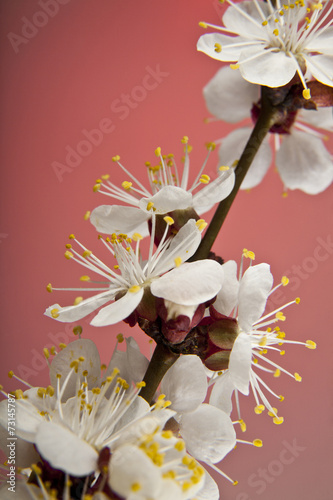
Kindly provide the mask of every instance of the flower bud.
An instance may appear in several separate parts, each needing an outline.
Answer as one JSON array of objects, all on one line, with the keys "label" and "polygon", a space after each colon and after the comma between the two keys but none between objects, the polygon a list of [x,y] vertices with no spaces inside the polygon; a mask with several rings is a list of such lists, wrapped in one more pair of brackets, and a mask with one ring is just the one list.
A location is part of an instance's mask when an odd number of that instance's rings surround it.
[{"label": "flower bud", "polygon": [[204,318],[203,322],[205,322],[207,327],[207,349],[202,357],[202,361],[208,369],[215,371],[223,370],[228,368],[230,353],[236,338],[237,338],[239,331],[236,319],[220,315],[220,319],[215,319],[211,317],[207,318]]}]

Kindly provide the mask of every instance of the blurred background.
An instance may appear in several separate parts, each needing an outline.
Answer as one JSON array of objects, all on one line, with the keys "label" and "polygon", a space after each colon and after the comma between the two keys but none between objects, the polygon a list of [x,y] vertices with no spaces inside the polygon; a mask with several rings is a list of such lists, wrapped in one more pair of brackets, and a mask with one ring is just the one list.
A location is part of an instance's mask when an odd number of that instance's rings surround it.
[{"label": "blurred background", "polygon": [[[14,0],[10,2],[1,0],[0,7],[2,72],[1,77],[1,213],[0,236],[1,275],[1,383],[9,390],[18,388],[18,383],[7,378],[7,371],[12,370],[33,385],[48,385],[48,370],[42,352],[43,347],[75,340],[71,327],[43,316],[45,308],[56,302],[67,306],[77,294],[66,292],[47,293],[46,286],[50,281],[54,287],[77,286],[83,269],[62,257],[70,232],[98,254],[101,248],[94,227],[84,219],[85,212],[112,200],[92,191],[96,178],[108,172],[117,184],[127,179],[110,158],[119,153],[124,165],[146,184],[146,161],[155,161],[154,150],[159,145],[164,153],[174,153],[179,165],[182,152],[181,138],[187,134],[193,147],[190,174],[194,178],[206,155],[204,143],[221,138],[232,129],[222,122],[204,123],[207,113],[201,90],[219,68],[219,63],[196,51],[196,41],[203,31],[198,25],[199,20],[218,24],[224,7],[217,1],[105,0]],[[285,375],[268,383],[286,399],[278,407],[285,420],[282,426],[275,426],[266,414],[254,415],[254,399],[242,397],[241,405],[248,430],[240,439],[262,438],[264,446],[260,449],[240,444],[219,466],[240,484],[235,486],[213,473],[219,484],[222,498],[230,500],[330,499],[332,462],[332,308],[331,303],[333,256],[332,187],[316,197],[296,191],[282,198],[283,185],[273,166],[264,181],[250,192],[240,192],[214,247],[223,258],[239,260],[244,246],[257,254],[255,263],[269,262],[277,284],[283,275],[293,278],[293,285],[285,288],[275,300],[276,307],[300,295],[301,303],[288,309],[286,322],[282,325],[290,339],[304,341],[311,338],[319,345],[315,352],[300,346],[288,346],[286,356],[274,358],[291,372],[299,372],[303,378],[301,385]],[[102,362],[107,363],[114,347],[116,334],[133,335],[147,356],[151,350],[148,339],[139,329],[120,324],[114,327],[93,328],[83,320],[83,335],[95,341],[100,350]],[[218,160],[216,150],[210,158],[206,173],[214,175]]]}]

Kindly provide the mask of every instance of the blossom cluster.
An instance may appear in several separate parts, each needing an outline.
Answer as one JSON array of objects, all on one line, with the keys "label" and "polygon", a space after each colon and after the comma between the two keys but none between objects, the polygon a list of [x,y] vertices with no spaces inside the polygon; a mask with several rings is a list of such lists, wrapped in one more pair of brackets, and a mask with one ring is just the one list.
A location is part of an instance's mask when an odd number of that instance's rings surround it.
[{"label": "blossom cluster", "polygon": [[[242,416],[243,396],[252,396],[255,415],[267,412],[276,426],[284,422],[278,405],[285,398],[270,387],[270,381],[283,375],[301,383],[301,375],[276,362],[276,354],[283,356],[288,343],[316,349],[313,340],[290,340],[280,326],[286,320],[285,309],[301,303],[298,296],[276,309],[270,307],[270,298],[279,288],[288,286],[289,280],[285,275],[275,284],[268,262],[255,264],[255,252],[244,248],[238,265],[235,260],[224,261],[207,247],[208,231],[218,233],[217,211],[208,228],[202,216],[218,204],[219,208],[229,209],[243,177],[242,189],[253,188],[261,182],[271,162],[270,140],[265,138],[251,165],[246,163],[246,144],[251,132],[250,127],[241,127],[220,140],[219,161],[214,180],[205,170],[216,143],[208,143],[206,157],[194,177],[190,169],[190,147],[187,135],[181,140],[184,147],[183,168],[178,168],[174,154],[163,154],[160,146],[154,151],[157,164],[147,163],[148,182],[141,181],[121,161],[118,154],[112,160],[126,177],[119,187],[107,173],[95,181],[93,191],[121,204],[99,205],[86,215],[98,233],[98,242],[106,259],[71,234],[65,252],[65,259],[84,268],[80,286],[64,288],[47,284],[47,291],[58,296],[67,291],[80,293],[71,305],[61,305],[55,301],[44,314],[55,321],[73,323],[79,339],[43,351],[49,367],[50,384],[46,387],[31,386],[12,371],[8,374],[26,387],[8,393],[0,386],[5,399],[0,404],[0,446],[6,450],[7,398],[16,398],[16,435],[20,478],[16,486],[21,500],[35,498],[77,500],[219,500],[219,488],[208,471],[213,470],[235,485],[234,473],[227,474],[219,464],[229,452],[242,454],[241,446],[234,452],[237,443],[261,447],[262,439],[254,437],[249,442],[238,437],[248,428]],[[330,18],[332,7],[327,3],[247,0],[237,3],[228,0],[222,27],[201,23],[204,28],[211,26],[223,33],[202,35],[197,49],[220,61],[236,63],[220,69],[203,90],[207,108],[218,119],[237,124],[250,116],[256,128],[267,113],[266,130],[273,138],[274,160],[286,189],[300,189],[309,194],[319,194],[333,181],[332,157],[323,144],[323,135],[311,126],[331,132],[333,123],[328,116],[332,102],[333,35]],[[108,365],[103,364],[94,341],[81,337],[82,328],[76,324],[87,317],[93,327],[107,327],[124,322],[157,345],[149,360],[143,355],[134,337],[127,338],[125,350],[118,347],[125,340],[120,333]],[[9,494],[5,483],[0,490],[4,499]]]}]

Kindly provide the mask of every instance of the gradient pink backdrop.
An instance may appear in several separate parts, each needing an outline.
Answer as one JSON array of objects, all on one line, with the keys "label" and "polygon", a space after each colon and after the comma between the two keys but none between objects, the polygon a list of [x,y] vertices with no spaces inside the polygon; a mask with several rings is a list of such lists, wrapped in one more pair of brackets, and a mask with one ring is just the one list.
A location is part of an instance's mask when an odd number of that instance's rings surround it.
[{"label": "gradient pink backdrop", "polygon": [[[218,23],[221,8],[217,1],[105,0],[62,0],[57,12],[42,15],[40,2],[21,0],[0,1],[2,70],[1,83],[1,163],[2,167],[0,244],[2,296],[1,381],[9,390],[18,386],[5,375],[11,369],[25,374],[31,385],[48,384],[48,371],[40,354],[44,345],[73,339],[70,327],[42,316],[46,307],[55,302],[70,303],[72,296],[54,292],[51,297],[44,288],[50,280],[54,286],[75,286],[82,270],[62,257],[69,233],[73,232],[92,249],[100,250],[94,228],[82,218],[85,212],[109,200],[91,191],[95,179],[104,173],[111,173],[118,182],[125,180],[110,157],[120,154],[124,164],[145,181],[145,160],[154,160],[153,150],[159,145],[165,153],[174,152],[179,160],[182,153],[180,138],[187,134],[193,147],[191,164],[198,169],[205,155],[204,142],[220,138],[229,128],[221,123],[204,124],[207,113],[202,96],[202,88],[218,69],[220,64],[195,51],[196,42],[202,31],[197,25],[200,20]],[[301,304],[288,309],[286,328],[290,338],[299,340],[314,339],[319,349],[311,351],[299,346],[290,346],[285,357],[279,359],[288,370],[302,373],[303,382],[299,384],[285,376],[273,381],[271,386],[286,397],[279,407],[286,422],[276,427],[267,415],[255,416],[251,398],[241,400],[249,430],[239,438],[263,438],[263,449],[241,445],[223,461],[221,468],[240,482],[236,488],[218,476],[222,498],[230,500],[330,499],[331,495],[332,449],[332,307],[330,299],[332,274],[333,250],[326,251],[326,260],[315,260],[316,248],[332,237],[332,188],[315,198],[296,191],[282,199],[282,182],[272,168],[262,184],[248,193],[239,194],[214,249],[225,258],[239,260],[243,247],[255,250],[257,262],[269,262],[277,282],[286,273],[295,277],[295,266],[299,266],[303,275],[298,286],[284,288],[278,306],[301,295]],[[107,362],[114,346],[116,333],[133,334],[148,355],[149,345],[142,331],[122,325],[97,329],[83,322],[85,336],[94,340],[100,349],[102,361]],[[83,130],[97,129],[102,122],[112,128],[78,165],[57,176],[53,168],[54,162],[65,164],[66,147],[74,148],[85,138]],[[145,75],[159,67],[164,76],[145,95],[135,87],[154,84]],[[137,98],[136,107],[119,110],[121,94],[132,94]],[[286,443],[299,445],[288,464],[280,462]],[[22,43],[22,29],[32,21],[40,27],[24,32],[26,43]],[[259,482],[259,470],[269,468],[269,477]],[[214,173],[217,156],[211,158],[207,173]]]}]

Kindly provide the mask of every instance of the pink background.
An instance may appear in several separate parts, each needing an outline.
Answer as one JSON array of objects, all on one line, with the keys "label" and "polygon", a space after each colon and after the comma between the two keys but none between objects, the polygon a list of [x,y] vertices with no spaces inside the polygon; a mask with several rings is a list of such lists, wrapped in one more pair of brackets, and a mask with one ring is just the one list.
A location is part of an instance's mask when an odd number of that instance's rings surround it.
[{"label": "pink background", "polygon": [[[45,15],[37,0],[1,2],[1,46],[3,70],[1,78],[1,154],[2,176],[0,241],[2,298],[1,361],[1,382],[10,390],[18,385],[5,374],[11,369],[22,374],[33,385],[48,384],[48,370],[40,354],[44,346],[72,340],[71,325],[60,324],[42,315],[45,308],[55,302],[71,304],[72,295],[55,291],[51,297],[44,288],[50,280],[54,286],[76,286],[83,269],[63,259],[64,245],[72,232],[90,248],[100,251],[94,228],[82,218],[85,212],[108,202],[108,198],[91,192],[95,179],[105,173],[110,173],[118,183],[126,179],[110,158],[119,153],[124,164],[145,181],[145,160],[154,161],[154,149],[159,145],[165,153],[174,152],[179,161],[182,151],[180,140],[185,133],[193,146],[191,157],[193,169],[199,168],[205,155],[204,143],[219,138],[230,129],[222,123],[205,124],[203,120],[208,114],[202,97],[202,88],[219,68],[219,64],[195,50],[196,41],[203,31],[197,26],[200,19],[218,24],[220,8],[217,1],[97,0],[59,0],[58,11]],[[279,407],[286,422],[276,427],[267,415],[255,416],[253,399],[242,398],[242,407],[249,430],[238,437],[245,439],[261,438],[265,443],[262,449],[241,445],[223,461],[221,468],[240,483],[236,488],[218,476],[222,497],[231,500],[330,499],[331,495],[332,443],[332,344],[331,340],[332,308],[330,300],[333,248],[325,249],[322,243],[333,237],[331,223],[333,204],[330,190],[314,197],[292,191],[287,198],[282,198],[282,183],[272,167],[264,182],[250,193],[240,192],[214,248],[226,259],[239,260],[243,246],[256,251],[256,262],[269,262],[277,283],[285,273],[295,278],[297,265],[303,277],[291,287],[283,288],[283,296],[276,299],[277,306],[301,295],[301,304],[288,309],[286,327],[290,338],[300,340],[314,339],[319,346],[315,352],[300,346],[290,346],[285,357],[277,359],[290,371],[302,373],[303,382],[299,384],[286,376],[272,380],[271,386],[286,397]],[[118,332],[134,336],[148,355],[148,341],[139,329],[131,329],[125,325],[96,329],[83,322],[84,335],[98,344],[103,362],[108,362]],[[68,147],[75,149],[85,137],[83,131],[98,128],[105,118],[113,130],[103,134],[99,145],[93,145],[77,165],[56,176],[54,161],[64,165]],[[146,75],[158,67],[163,74],[155,87],[142,93],[142,83],[154,84]],[[132,107],[119,108],[123,94],[132,94]],[[215,152],[206,171],[212,175],[218,160]],[[22,31],[32,21],[40,27]],[[294,455],[283,451],[295,443]],[[319,245],[325,260],[316,258]],[[266,479],[259,477],[261,468],[267,470]]]}]

